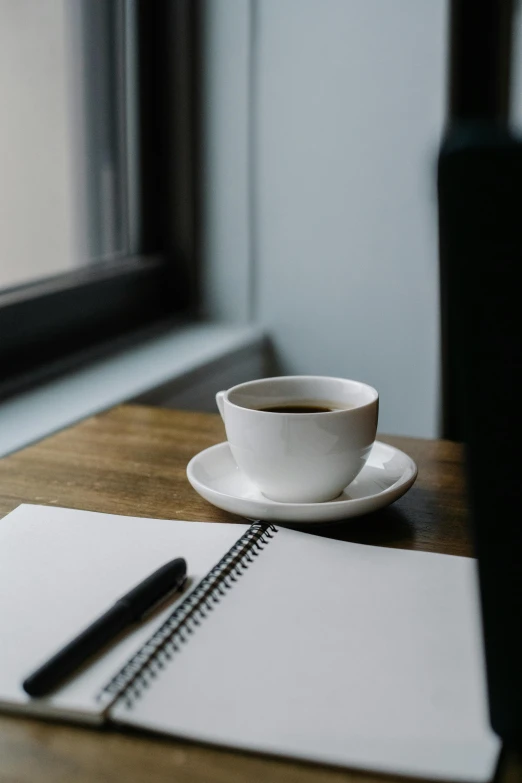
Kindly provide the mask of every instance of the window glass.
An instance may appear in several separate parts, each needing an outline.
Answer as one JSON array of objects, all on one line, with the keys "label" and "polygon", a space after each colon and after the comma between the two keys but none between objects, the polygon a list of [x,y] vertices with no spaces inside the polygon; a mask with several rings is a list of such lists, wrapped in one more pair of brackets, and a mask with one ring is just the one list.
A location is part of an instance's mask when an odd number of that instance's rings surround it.
[{"label": "window glass", "polygon": [[136,131],[129,128],[129,119],[135,122],[136,108],[135,60],[133,45],[133,1],[121,0],[0,0],[0,290],[70,271],[90,262],[125,256],[138,249],[135,220],[131,237],[129,203],[135,192],[129,180],[129,157],[132,153],[132,176],[136,178]]}]

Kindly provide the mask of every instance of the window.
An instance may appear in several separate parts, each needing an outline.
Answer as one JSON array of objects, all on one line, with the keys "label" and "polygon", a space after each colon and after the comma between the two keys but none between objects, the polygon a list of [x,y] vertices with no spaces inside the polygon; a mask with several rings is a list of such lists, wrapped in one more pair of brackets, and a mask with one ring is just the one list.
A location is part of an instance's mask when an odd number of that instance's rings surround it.
[{"label": "window", "polygon": [[73,0],[0,0],[0,194],[0,395],[5,396],[40,378],[60,371],[116,340],[134,339],[138,329],[162,323],[190,304],[194,280],[196,105],[197,4],[186,0]]}]

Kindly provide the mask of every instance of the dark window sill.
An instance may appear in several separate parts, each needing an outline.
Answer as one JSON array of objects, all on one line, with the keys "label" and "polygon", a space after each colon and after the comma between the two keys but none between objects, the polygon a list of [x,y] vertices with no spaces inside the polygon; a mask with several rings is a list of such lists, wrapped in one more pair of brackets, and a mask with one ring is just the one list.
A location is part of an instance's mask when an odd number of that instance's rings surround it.
[{"label": "dark window sill", "polygon": [[112,262],[96,264],[34,284],[15,288],[0,293],[0,359],[2,370],[0,378],[0,399],[25,389],[37,380],[53,376],[92,357],[114,350],[114,344],[127,344],[135,341],[143,329],[162,329],[164,322],[189,311],[188,287],[184,275],[180,274],[180,264],[157,257],[134,257]]},{"label": "dark window sill", "polygon": [[52,379],[48,376],[37,384],[34,376],[31,388],[0,403],[0,457],[13,452],[76,422],[120,403],[138,399],[149,404],[172,404],[177,406],[180,399],[193,408],[198,408],[201,386],[211,396],[219,389],[247,379],[236,375],[239,370],[251,377],[259,377],[264,374],[267,345],[262,329],[258,327],[198,322],[187,322],[141,332],[140,338],[131,343],[113,343],[113,353],[84,355],[83,361]]}]

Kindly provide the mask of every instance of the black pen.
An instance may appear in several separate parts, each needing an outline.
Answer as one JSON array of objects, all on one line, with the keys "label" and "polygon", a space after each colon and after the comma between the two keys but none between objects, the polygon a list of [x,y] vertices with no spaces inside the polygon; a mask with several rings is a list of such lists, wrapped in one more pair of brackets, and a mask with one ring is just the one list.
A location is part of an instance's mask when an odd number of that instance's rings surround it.
[{"label": "black pen", "polygon": [[177,558],[163,565],[115,603],[112,607],[34,672],[25,679],[22,685],[25,691],[31,696],[44,696],[54,689],[92,655],[99,651],[129,625],[143,619],[170,595],[180,589],[186,578],[187,565],[185,559]]}]

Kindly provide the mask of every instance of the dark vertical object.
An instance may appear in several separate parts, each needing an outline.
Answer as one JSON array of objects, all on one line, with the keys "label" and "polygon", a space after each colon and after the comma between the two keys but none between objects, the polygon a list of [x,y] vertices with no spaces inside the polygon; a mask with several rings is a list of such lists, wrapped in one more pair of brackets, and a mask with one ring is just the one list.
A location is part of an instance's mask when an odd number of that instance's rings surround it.
[{"label": "dark vertical object", "polygon": [[[489,148],[496,143],[494,131],[498,131],[503,144],[507,137],[511,51],[511,25],[513,10],[513,0],[451,0],[449,107],[449,123],[441,154],[441,161],[445,160],[446,152],[469,141],[472,146],[479,143],[479,137],[484,134],[483,142]],[[448,438],[461,440],[463,436],[460,412],[457,408],[459,354],[452,336],[454,325],[459,319],[460,301],[452,295],[452,283],[451,270],[441,257],[441,307],[442,335],[443,435]]]},{"label": "dark vertical object", "polygon": [[508,116],[510,56],[511,52],[510,39],[511,34],[512,0],[453,0],[451,4],[450,55],[450,117],[454,120],[507,120]]},{"label": "dark vertical object", "polygon": [[198,166],[198,110],[199,96],[196,87],[199,83],[199,2],[187,0],[138,0],[138,37],[140,128],[140,162],[142,213],[142,251],[148,253],[161,253],[175,261],[175,285],[172,290],[179,306],[193,304],[196,295],[195,252],[198,247],[198,200],[197,196]]},{"label": "dark vertical object", "polygon": [[455,0],[452,11],[452,32],[450,121],[439,159],[438,179],[445,437],[465,440],[469,501],[479,567],[491,724],[504,743],[503,761],[522,751],[522,527],[519,510],[522,502],[522,466],[518,438],[521,431],[522,369],[522,335],[518,281],[522,266],[522,145],[510,135],[507,123],[512,2]]}]

